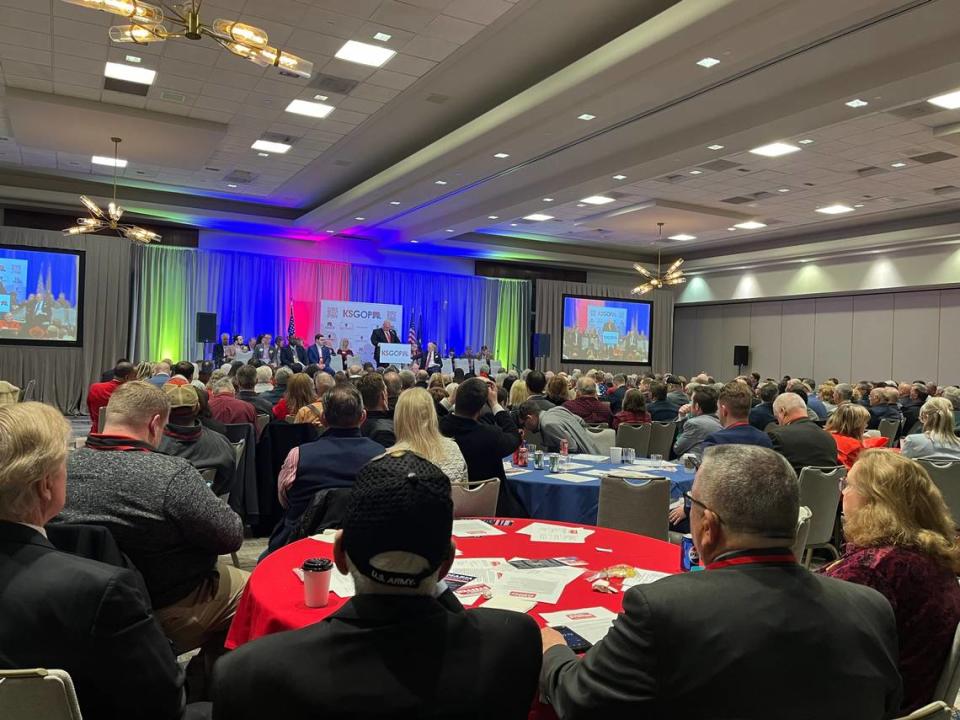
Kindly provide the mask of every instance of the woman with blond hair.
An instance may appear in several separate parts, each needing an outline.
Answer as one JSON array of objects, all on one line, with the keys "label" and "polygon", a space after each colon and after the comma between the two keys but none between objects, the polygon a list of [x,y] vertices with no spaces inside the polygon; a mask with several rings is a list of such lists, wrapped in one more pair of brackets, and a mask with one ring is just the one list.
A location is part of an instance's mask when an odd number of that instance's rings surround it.
[{"label": "woman with blond hair", "polygon": [[950,650],[960,615],[960,589],[956,577],[960,569],[960,547],[957,543],[954,522],[939,490],[919,463],[892,452],[865,450],[847,476],[842,493],[844,532],[848,542],[840,559],[823,570],[826,575],[871,587],[886,597],[893,609],[899,637],[899,669],[905,687],[900,715],[905,715],[931,701],[941,671]]},{"label": "woman with blond hair", "polygon": [[954,432],[953,404],[945,398],[931,397],[926,400],[919,413],[919,417],[924,432],[905,436],[902,440],[902,454],[908,458],[941,461],[960,461],[960,440]]},{"label": "woman with blond hair", "polygon": [[825,430],[832,435],[836,443],[839,463],[850,469],[863,449],[868,448],[880,448],[887,446],[887,439],[883,437],[864,437],[864,433],[870,420],[870,412],[860,404],[846,403],[837,407],[826,423]]},{"label": "woman with blond hair", "polygon": [[521,380],[516,380],[511,386],[509,392],[508,407],[512,409],[517,409],[529,398],[530,394],[525,381]]},{"label": "woman with blond hair", "polygon": [[452,483],[466,483],[468,479],[467,467],[463,456],[457,444],[452,440],[440,434],[434,400],[428,391],[422,388],[413,388],[401,393],[394,412],[394,430],[397,443],[386,451],[403,450],[410,450],[436,465],[445,473]]}]

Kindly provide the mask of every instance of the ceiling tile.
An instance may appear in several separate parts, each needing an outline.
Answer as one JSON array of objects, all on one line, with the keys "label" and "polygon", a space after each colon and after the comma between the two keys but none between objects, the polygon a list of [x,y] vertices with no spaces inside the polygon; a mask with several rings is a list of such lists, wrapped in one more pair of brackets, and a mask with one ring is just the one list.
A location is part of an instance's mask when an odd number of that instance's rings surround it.
[{"label": "ceiling tile", "polygon": [[327,57],[332,57],[346,43],[343,38],[304,29],[296,28],[291,35],[288,45],[292,52],[300,54],[318,64],[316,54]]},{"label": "ceiling tile", "polygon": [[2,43],[0,43],[0,60],[15,60],[47,65],[52,65],[52,53],[45,50],[39,50]]},{"label": "ceiling tile", "polygon": [[398,90],[403,90],[413,84],[418,78],[411,76],[386,70],[379,70],[368,79],[371,84],[383,86]]},{"label": "ceiling tile", "polygon": [[0,25],[0,43],[9,44],[41,50],[51,50],[51,37],[49,32],[38,32],[10,26],[4,26]]},{"label": "ceiling tile", "polygon": [[350,39],[363,23],[361,19],[343,14],[331,12],[324,9],[310,7],[305,13],[299,24],[299,28],[346,39]]},{"label": "ceiling tile", "polygon": [[404,53],[418,57],[438,62],[442,61],[452,53],[459,48],[459,44],[451,41],[440,38],[418,35],[402,49]]},{"label": "ceiling tile", "polygon": [[9,75],[5,77],[6,84],[13,87],[38,91],[43,92],[53,92],[53,85],[52,81],[33,78]]},{"label": "ceiling tile", "polygon": [[466,43],[484,28],[485,26],[448,16],[442,15],[432,20],[423,30],[423,34],[432,37],[436,37],[460,44]]},{"label": "ceiling tile", "polygon": [[387,67],[391,71],[398,72],[418,77],[424,75],[437,65],[437,63],[407,54],[400,54],[391,59]]},{"label": "ceiling tile", "polygon": [[385,0],[370,18],[374,22],[380,22],[395,27],[413,32],[422,32],[435,17],[436,12],[411,6],[394,0]]},{"label": "ceiling tile", "polygon": [[368,84],[370,83],[363,83],[353,90],[350,96],[354,97],[383,103],[387,103],[399,94],[399,90]]},{"label": "ceiling tile", "polygon": [[503,0],[454,0],[443,10],[443,14],[476,23],[487,25],[491,24],[504,13],[514,7]]},{"label": "ceiling tile", "polygon": [[369,114],[373,114],[383,107],[383,103],[362,99],[358,97],[350,96],[335,106],[339,109],[349,110]]},{"label": "ceiling tile", "polygon": [[51,25],[51,16],[47,13],[31,12],[20,9],[8,7],[0,7],[0,26],[11,28],[17,28],[39,32],[49,32]]}]

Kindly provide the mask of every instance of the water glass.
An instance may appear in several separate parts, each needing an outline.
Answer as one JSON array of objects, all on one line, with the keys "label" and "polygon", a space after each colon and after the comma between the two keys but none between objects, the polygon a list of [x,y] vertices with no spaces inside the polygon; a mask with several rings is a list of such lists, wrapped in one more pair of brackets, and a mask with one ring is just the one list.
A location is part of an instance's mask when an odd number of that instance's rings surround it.
[{"label": "water glass", "polygon": [[623,449],[619,447],[614,446],[609,448],[609,458],[611,464],[618,464],[622,462],[622,453]]},{"label": "water glass", "polygon": [[635,448],[629,447],[631,448],[623,448],[623,462],[627,464],[634,464],[636,457],[636,452]]},{"label": "water glass", "polygon": [[649,456],[651,467],[656,468],[661,468],[663,461],[663,455],[655,453]]}]

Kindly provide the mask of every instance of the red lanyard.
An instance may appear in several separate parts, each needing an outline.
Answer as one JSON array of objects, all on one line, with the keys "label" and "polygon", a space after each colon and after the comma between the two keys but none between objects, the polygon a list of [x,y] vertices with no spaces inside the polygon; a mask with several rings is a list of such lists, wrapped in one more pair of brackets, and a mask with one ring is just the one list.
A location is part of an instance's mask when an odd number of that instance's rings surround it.
[{"label": "red lanyard", "polygon": [[791,553],[785,553],[783,554],[757,555],[743,555],[715,561],[706,565],[706,569],[710,570],[748,564],[785,564],[783,563],[796,564],[796,557]]}]

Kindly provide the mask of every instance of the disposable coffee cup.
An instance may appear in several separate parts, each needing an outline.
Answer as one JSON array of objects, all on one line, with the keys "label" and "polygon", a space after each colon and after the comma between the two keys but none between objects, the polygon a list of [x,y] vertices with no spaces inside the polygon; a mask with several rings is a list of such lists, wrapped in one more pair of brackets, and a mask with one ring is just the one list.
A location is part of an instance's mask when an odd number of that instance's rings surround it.
[{"label": "disposable coffee cup", "polygon": [[623,450],[622,448],[613,446],[609,450],[609,458],[611,463],[617,464],[621,463]]},{"label": "disposable coffee cup", "polygon": [[334,565],[329,559],[321,558],[306,559],[302,566],[304,581],[305,604],[311,608],[324,607],[328,604],[331,576]]}]

